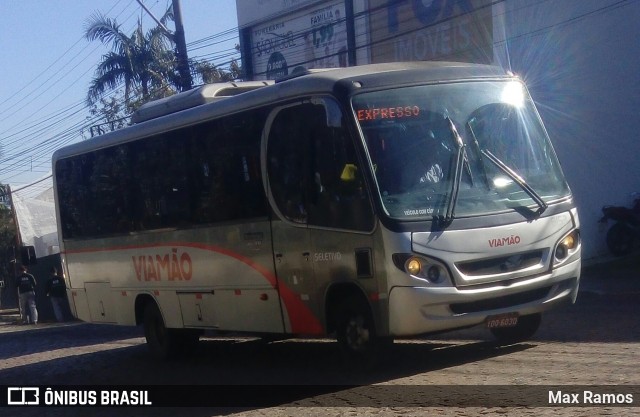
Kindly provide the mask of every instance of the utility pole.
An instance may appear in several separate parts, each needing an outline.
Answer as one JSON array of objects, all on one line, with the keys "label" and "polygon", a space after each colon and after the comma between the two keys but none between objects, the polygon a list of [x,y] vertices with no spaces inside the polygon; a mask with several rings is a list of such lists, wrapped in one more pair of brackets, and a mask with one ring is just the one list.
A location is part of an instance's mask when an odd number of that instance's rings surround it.
[{"label": "utility pole", "polygon": [[4,284],[5,289],[1,291],[2,301],[3,308],[13,308],[17,306],[19,307],[19,299],[17,289],[15,286],[15,281],[17,274],[17,259],[20,253],[20,248],[22,243],[13,195],[10,185],[5,185],[2,191],[7,201],[11,214],[13,222],[15,234],[15,238],[12,246],[7,249],[11,252],[10,261],[12,269],[13,276],[8,276]]},{"label": "utility pole", "polygon": [[189,67],[188,60],[184,29],[182,19],[180,0],[172,0],[172,4],[176,28],[174,36],[174,41],[176,44],[176,54],[178,62],[178,70],[180,75],[182,87],[182,91],[189,91],[192,87],[192,79]]},{"label": "utility pole", "polygon": [[151,17],[171,40],[176,44],[176,53],[175,51],[178,71],[180,75],[181,85],[181,91],[189,91],[192,87],[192,79],[188,62],[188,57],[181,11],[180,0],[172,0],[172,5],[176,30],[173,33],[166,28],[151,12],[143,3],[142,0],[136,0],[141,6]]}]

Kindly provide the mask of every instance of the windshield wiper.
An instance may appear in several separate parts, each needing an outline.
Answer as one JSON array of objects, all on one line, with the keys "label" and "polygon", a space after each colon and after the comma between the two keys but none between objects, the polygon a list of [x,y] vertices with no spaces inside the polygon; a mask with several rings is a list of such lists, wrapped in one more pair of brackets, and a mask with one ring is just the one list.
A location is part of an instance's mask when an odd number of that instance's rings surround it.
[{"label": "windshield wiper", "polygon": [[447,226],[453,221],[455,214],[455,208],[457,201],[462,176],[464,167],[466,166],[468,174],[472,183],[473,183],[473,178],[470,166],[466,152],[466,147],[452,120],[447,115],[446,119],[448,122],[454,140],[454,144],[457,149],[456,162],[453,174],[451,192],[448,197],[446,207],[445,215],[435,217],[443,227]]},{"label": "windshield wiper", "polygon": [[467,122],[467,126],[473,140],[475,154],[478,159],[485,184],[488,190],[490,190],[489,180],[488,179],[487,174],[482,157],[482,151],[472,126],[471,121]]},{"label": "windshield wiper", "polygon": [[512,169],[497,157],[487,150],[481,149],[480,152],[489,160],[521,187],[533,200],[540,208],[535,213],[537,218],[546,210],[548,206],[537,192],[525,182],[525,180],[521,177]]}]

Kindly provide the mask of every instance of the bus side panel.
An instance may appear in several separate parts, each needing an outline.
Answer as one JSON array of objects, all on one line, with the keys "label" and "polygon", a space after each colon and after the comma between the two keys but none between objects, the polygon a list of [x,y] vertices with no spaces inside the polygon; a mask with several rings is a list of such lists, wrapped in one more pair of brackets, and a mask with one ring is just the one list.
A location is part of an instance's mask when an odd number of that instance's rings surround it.
[{"label": "bus side panel", "polygon": [[238,331],[276,333],[282,332],[280,303],[278,293],[275,289],[234,289],[232,290],[218,290],[207,292],[186,292],[178,294],[183,323],[185,327],[211,328]]},{"label": "bus side panel", "polygon": [[[170,290],[156,291],[153,292],[155,300],[159,307],[164,320],[165,326],[169,328],[180,328],[184,327],[183,324],[182,312],[180,306],[178,295],[174,289],[168,289]],[[133,311],[133,304],[129,310]]]},{"label": "bus side panel", "polygon": [[183,323],[185,327],[193,327],[220,328],[219,316],[216,312],[215,296],[211,293],[195,292],[189,292],[187,293],[179,293],[178,297],[180,304],[180,309],[182,313]]},{"label": "bus side panel", "polygon": [[220,322],[220,327],[229,330],[255,332],[278,333],[283,332],[280,304],[278,293],[276,289],[245,289],[241,290],[224,290],[216,291],[215,296],[215,309]]},{"label": "bus side panel", "polygon": [[86,291],[83,289],[80,288],[76,289],[68,289],[70,304],[72,311],[73,315],[78,319],[87,322],[91,322],[91,316],[88,303]]},{"label": "bus side panel", "polygon": [[135,306],[136,292],[114,289],[112,289],[112,301],[113,299],[117,320],[117,324],[135,326],[137,323],[135,313]]},{"label": "bus side panel", "polygon": [[127,325],[135,325],[135,299],[140,294],[148,294],[156,301],[168,327],[208,327],[216,329],[267,332],[284,332],[284,327],[274,268],[269,221],[184,230],[148,233],[130,236],[81,241],[66,242],[66,257],[70,289],[87,289],[91,309],[86,321],[111,322]]},{"label": "bus side panel", "polygon": [[110,283],[98,282],[99,283],[87,282],[85,286],[86,295],[89,306],[89,311],[92,322],[99,323],[117,323],[117,318],[115,304],[113,300],[112,292]]}]

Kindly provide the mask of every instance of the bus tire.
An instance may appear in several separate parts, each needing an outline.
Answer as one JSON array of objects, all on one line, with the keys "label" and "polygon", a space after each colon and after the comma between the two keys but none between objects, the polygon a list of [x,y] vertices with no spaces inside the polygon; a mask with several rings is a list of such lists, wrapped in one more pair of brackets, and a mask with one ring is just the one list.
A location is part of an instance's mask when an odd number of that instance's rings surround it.
[{"label": "bus tire", "polygon": [[387,339],[381,339],[377,337],[372,314],[368,305],[362,297],[352,296],[347,298],[340,304],[337,312],[336,327],[337,340],[344,358],[347,365],[351,366],[369,368],[376,364],[380,352],[380,348],[386,344]]},{"label": "bus tire", "polygon": [[155,358],[163,360],[175,358],[179,354],[184,343],[174,329],[168,329],[165,325],[161,312],[155,302],[150,302],[145,306],[144,313],[144,319],[143,324],[146,341],[150,352]]},{"label": "bus tire", "polygon": [[520,342],[531,338],[536,332],[540,326],[541,322],[541,313],[522,316],[518,318],[518,322],[514,327],[493,328],[490,330],[498,342],[507,344]]}]

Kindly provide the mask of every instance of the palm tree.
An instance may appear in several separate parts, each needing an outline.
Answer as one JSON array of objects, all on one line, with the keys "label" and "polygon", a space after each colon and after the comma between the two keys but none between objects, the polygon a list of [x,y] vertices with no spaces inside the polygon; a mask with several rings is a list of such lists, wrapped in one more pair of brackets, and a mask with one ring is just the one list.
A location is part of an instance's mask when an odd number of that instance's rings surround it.
[{"label": "palm tree", "polygon": [[[227,69],[222,68],[206,60],[196,60],[190,59],[189,64],[192,74],[202,81],[202,83],[214,83],[238,80],[242,78],[242,68],[236,59],[232,60]],[[240,52],[240,45],[235,46],[236,51]]]},{"label": "palm tree", "polygon": [[195,61],[191,60],[190,65],[192,69],[202,81],[204,83],[213,83],[231,81],[237,78],[232,73],[218,67],[214,64],[210,62],[206,61]]},{"label": "palm tree", "polygon": [[[174,90],[168,83],[172,84],[176,81],[175,58],[172,49],[172,43],[160,27],[156,27],[143,34],[141,20],[130,37],[121,31],[119,23],[99,13],[94,15],[88,20],[85,32],[85,36],[89,41],[100,40],[103,44],[111,46],[111,51],[102,57],[90,86],[87,97],[87,101],[89,105],[95,104],[107,89],[114,89],[124,82],[124,89],[125,103],[129,104],[132,92],[136,92],[142,95],[142,102],[146,102],[151,98],[155,98],[173,94]],[[170,8],[160,21],[166,21],[174,18]]]}]

